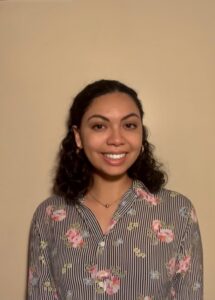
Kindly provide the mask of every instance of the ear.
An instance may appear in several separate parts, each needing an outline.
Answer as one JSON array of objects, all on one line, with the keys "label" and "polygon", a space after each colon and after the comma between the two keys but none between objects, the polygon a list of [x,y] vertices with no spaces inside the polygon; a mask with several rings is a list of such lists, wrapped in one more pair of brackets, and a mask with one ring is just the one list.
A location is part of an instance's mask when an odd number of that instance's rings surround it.
[{"label": "ear", "polygon": [[78,126],[73,125],[75,126],[72,126],[73,131],[75,138],[77,148],[81,149],[82,147],[82,145],[80,133],[78,128],[76,127]]}]

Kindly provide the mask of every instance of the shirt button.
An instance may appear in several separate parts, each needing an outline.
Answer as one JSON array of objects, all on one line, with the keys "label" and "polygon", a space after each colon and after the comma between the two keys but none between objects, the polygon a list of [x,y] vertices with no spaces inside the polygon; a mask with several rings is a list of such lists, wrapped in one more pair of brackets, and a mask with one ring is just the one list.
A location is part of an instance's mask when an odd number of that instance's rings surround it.
[{"label": "shirt button", "polygon": [[102,240],[99,244],[100,247],[104,247],[105,246],[105,242],[103,241]]}]

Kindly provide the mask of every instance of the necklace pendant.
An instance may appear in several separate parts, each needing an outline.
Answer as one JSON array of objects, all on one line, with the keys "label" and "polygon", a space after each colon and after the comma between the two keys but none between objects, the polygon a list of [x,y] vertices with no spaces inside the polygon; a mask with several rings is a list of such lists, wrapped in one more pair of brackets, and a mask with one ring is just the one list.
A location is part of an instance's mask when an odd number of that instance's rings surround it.
[{"label": "necklace pendant", "polygon": [[110,204],[105,204],[105,208],[109,208],[110,206]]}]

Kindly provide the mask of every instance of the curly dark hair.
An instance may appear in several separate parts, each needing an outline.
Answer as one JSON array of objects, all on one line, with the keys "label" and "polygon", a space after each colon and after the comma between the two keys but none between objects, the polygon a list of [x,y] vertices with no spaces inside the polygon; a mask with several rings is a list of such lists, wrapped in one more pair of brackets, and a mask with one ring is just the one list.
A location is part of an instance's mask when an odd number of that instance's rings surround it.
[{"label": "curly dark hair", "polygon": [[[83,150],[77,151],[77,147],[73,130],[73,126],[80,128],[82,117],[95,98],[109,93],[118,92],[124,93],[130,96],[138,107],[141,117],[143,120],[144,112],[142,106],[137,94],[133,89],[118,81],[112,80],[104,80],[104,79],[92,83],[86,86],[75,98],[69,112],[69,117],[67,123],[67,132],[65,137],[62,141],[58,156],[58,163],[56,168],[56,172],[54,180],[53,189],[54,194],[62,196],[68,204],[77,204],[79,197],[85,194],[91,182],[93,168],[86,156]],[[143,124],[143,140],[144,152],[140,154],[134,164],[129,168],[128,173],[129,177],[133,179],[138,179],[142,181],[152,194],[156,192],[167,182],[167,174],[160,168],[162,167],[161,163],[157,162],[153,155],[154,146],[148,142],[147,138],[148,136],[147,128]]]}]

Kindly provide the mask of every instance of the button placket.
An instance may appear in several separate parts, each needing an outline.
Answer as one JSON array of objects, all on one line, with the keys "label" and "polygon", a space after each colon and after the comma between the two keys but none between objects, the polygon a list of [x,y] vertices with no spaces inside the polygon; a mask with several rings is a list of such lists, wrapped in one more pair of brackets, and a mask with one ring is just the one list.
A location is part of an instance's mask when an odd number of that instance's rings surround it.
[{"label": "button placket", "polygon": [[99,254],[99,256],[103,254],[105,248],[105,244],[106,244],[105,240],[103,240],[98,243],[97,252],[97,257]]}]

